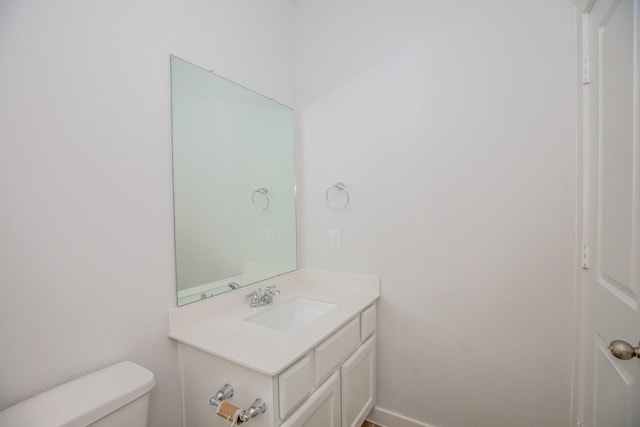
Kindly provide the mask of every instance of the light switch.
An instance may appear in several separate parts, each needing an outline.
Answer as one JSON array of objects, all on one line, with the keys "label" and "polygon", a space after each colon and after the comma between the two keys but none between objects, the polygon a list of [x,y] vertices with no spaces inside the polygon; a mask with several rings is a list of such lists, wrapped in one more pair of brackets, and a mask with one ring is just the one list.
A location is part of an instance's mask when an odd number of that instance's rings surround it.
[{"label": "light switch", "polygon": [[272,227],[270,227],[266,229],[266,244],[269,245],[275,245],[275,229]]},{"label": "light switch", "polygon": [[329,230],[329,249],[336,250],[340,250],[341,248],[341,241],[340,230],[338,229],[332,229],[334,230]]}]

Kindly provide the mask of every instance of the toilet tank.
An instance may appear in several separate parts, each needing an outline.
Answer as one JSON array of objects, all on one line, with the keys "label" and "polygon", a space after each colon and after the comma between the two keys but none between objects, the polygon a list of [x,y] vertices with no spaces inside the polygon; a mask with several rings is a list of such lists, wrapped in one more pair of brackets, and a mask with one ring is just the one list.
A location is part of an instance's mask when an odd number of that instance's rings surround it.
[{"label": "toilet tank", "polygon": [[89,374],[46,391],[6,409],[0,412],[0,427],[83,427],[91,425],[97,427],[147,427],[148,394],[155,384],[154,375],[148,370],[130,361],[125,361]]}]

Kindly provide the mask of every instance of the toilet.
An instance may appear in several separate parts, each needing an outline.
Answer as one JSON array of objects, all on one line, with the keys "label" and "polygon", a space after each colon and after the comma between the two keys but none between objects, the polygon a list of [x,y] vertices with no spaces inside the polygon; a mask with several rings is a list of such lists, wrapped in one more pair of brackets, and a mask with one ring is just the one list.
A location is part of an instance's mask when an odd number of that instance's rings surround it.
[{"label": "toilet", "polygon": [[34,396],[0,412],[0,427],[83,427],[87,426],[98,427],[147,427],[149,393],[155,385],[154,375],[148,370],[130,361],[125,361],[81,377]]}]

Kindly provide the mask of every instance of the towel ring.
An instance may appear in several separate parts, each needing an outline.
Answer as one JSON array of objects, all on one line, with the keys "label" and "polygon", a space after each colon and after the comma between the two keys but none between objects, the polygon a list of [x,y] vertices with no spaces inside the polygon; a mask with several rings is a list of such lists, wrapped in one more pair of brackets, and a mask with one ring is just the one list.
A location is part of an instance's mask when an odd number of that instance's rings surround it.
[{"label": "towel ring", "polygon": [[[343,209],[347,207],[350,201],[349,193],[344,182],[336,182],[327,188],[325,195],[326,200],[328,205],[333,208],[338,209]],[[330,194],[332,190],[336,190],[344,193],[345,199],[344,203],[336,205],[331,202],[330,198]]]},{"label": "towel ring", "polygon": [[[266,211],[269,208],[270,204],[270,199],[268,193],[268,189],[263,187],[257,189],[252,193],[251,200],[254,207],[262,211]],[[262,205],[258,203],[257,204],[256,195],[259,194],[262,198],[266,200],[266,205]]]}]

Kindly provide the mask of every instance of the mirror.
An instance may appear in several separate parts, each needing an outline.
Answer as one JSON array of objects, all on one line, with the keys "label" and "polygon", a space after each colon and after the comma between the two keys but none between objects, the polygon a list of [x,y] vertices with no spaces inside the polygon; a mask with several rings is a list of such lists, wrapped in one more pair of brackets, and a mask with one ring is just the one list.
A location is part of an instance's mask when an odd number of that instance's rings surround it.
[{"label": "mirror", "polygon": [[177,57],[171,55],[171,91],[175,236],[178,306],[206,298],[295,270],[297,266],[293,112],[290,108]]}]

